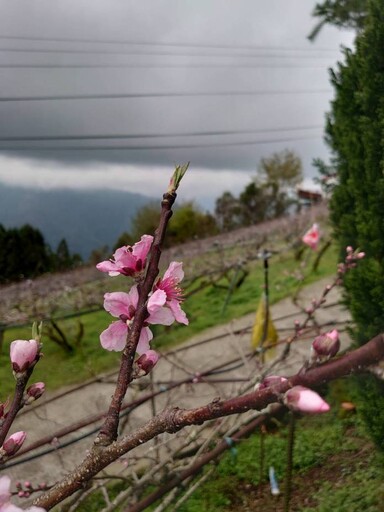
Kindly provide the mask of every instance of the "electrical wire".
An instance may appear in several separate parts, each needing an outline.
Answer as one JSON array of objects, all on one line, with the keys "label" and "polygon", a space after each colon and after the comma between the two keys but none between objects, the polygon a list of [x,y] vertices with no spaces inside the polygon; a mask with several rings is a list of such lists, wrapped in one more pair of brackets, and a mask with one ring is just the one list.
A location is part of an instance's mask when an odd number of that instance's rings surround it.
[{"label": "electrical wire", "polygon": [[227,135],[246,134],[262,133],[285,132],[307,130],[322,129],[324,125],[306,125],[308,126],[286,127],[265,129],[243,130],[229,130],[207,131],[184,132],[157,133],[135,134],[109,134],[75,135],[45,135],[23,136],[8,136],[4,137],[0,136],[0,142],[25,142],[46,141],[89,140],[139,139],[156,138],[163,138],[194,137],[217,136]]},{"label": "electrical wire", "polygon": [[284,46],[267,46],[249,45],[221,44],[174,42],[167,42],[157,41],[157,42],[117,39],[107,39],[77,38],[55,37],[30,36],[18,35],[7,35],[1,34],[0,40],[12,40],[33,41],[48,42],[71,43],[101,44],[108,45],[120,45],[147,46],[197,48],[224,49],[229,50],[252,50],[275,51],[306,51],[311,52],[315,51],[328,52],[335,52],[335,48],[315,48],[311,47],[303,48],[292,48]]},{"label": "electrical wire", "polygon": [[124,145],[106,146],[61,146],[39,146],[27,146],[0,147],[0,151],[84,151],[95,150],[99,151],[122,150],[146,150],[183,149],[212,148],[217,147],[240,146],[289,142],[317,138],[319,138],[319,135],[309,135],[311,136],[291,137],[276,139],[249,141],[242,141],[236,142],[232,141],[226,142],[221,142],[205,144],[186,144],[178,145],[128,146]]},{"label": "electrical wire", "polygon": [[39,49],[31,48],[21,48],[1,47],[0,52],[7,53],[59,54],[82,55],[116,55],[139,56],[165,56],[178,57],[229,58],[244,58],[253,59],[257,58],[280,59],[314,59],[329,59],[329,56],[314,55],[260,54],[251,54],[233,53],[229,54],[217,53],[196,53],[187,53],[163,51],[147,51],[121,50],[106,50],[100,49],[96,50],[84,49],[63,49],[43,48]]},{"label": "electrical wire", "polygon": [[114,69],[118,68],[147,69],[169,69],[198,69],[221,69],[230,68],[249,69],[319,69],[324,70],[324,66],[318,65],[301,65],[279,64],[273,65],[260,63],[255,65],[238,63],[218,64],[184,64],[186,63],[172,64],[165,63],[161,64],[157,63],[144,64],[140,63],[120,64],[59,64],[55,63],[41,64],[27,64],[23,63],[19,64],[6,64],[0,64],[0,68],[5,69],[86,69],[100,69],[109,68]]},{"label": "electrical wire", "polygon": [[93,94],[85,94],[41,96],[4,96],[0,97],[0,102],[20,102],[43,101],[84,100],[107,99],[127,99],[150,98],[192,97],[208,97],[243,96],[287,95],[306,94],[327,94],[333,90],[330,89],[321,89],[317,90],[282,90],[238,91],[233,91],[211,92],[207,91],[187,92],[176,91],[172,92],[127,93]]}]

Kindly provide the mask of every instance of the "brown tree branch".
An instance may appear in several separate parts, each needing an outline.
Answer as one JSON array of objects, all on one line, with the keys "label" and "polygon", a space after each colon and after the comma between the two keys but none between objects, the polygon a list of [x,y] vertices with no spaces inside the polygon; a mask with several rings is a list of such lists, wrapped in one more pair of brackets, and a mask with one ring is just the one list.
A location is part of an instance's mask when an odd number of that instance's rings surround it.
[{"label": "brown tree branch", "polygon": [[223,416],[245,412],[251,409],[263,410],[271,403],[281,402],[284,393],[293,386],[300,385],[313,388],[338,378],[360,372],[384,359],[384,335],[380,334],[361,347],[337,359],[306,371],[302,371],[275,387],[262,389],[242,396],[223,401],[218,399],[204,406],[189,410],[176,408],[164,410],[134,432],[107,446],[95,445],[81,464],[54,487],[35,500],[34,504],[48,510],[85,485],[96,474],[115,460],[140,445],[165,432],[174,433],[186,426],[197,424]]},{"label": "brown tree branch", "polygon": [[[25,389],[27,385],[29,379],[33,372],[34,365],[29,368],[21,375],[17,377],[15,388],[15,391],[13,399],[0,430],[0,447],[2,446],[16,416],[19,411],[24,405],[23,398]],[[36,363],[38,360],[36,358]]]},{"label": "brown tree branch", "polygon": [[139,296],[138,303],[132,325],[128,332],[126,345],[122,353],[121,362],[115,390],[111,401],[106,419],[98,435],[95,440],[95,444],[106,446],[116,440],[118,430],[120,410],[129,384],[132,380],[132,370],[136,349],[144,322],[148,315],[146,304],[156,278],[159,272],[158,266],[161,254],[161,249],[164,239],[167,226],[172,214],[172,206],[176,198],[176,193],[165,193],[163,197],[160,220],[151,249],[151,255],[146,275],[143,282],[139,287]]}]

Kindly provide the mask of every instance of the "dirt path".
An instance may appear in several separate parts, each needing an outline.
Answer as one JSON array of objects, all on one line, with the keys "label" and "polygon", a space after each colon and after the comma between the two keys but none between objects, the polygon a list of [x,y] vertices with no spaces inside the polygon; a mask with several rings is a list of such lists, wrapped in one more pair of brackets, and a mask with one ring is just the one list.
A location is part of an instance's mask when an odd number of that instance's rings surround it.
[{"label": "dirt path", "polygon": [[[191,407],[206,403],[218,396],[225,398],[234,395],[245,382],[237,382],[236,378],[246,381],[255,375],[257,370],[255,360],[247,362],[244,356],[250,349],[250,331],[254,318],[254,314],[250,314],[227,324],[210,329],[191,339],[177,350],[166,353],[153,372],[154,388],[163,391],[156,400],[156,409],[160,410],[164,405],[178,405],[182,407]],[[104,376],[100,382],[94,382],[54,400],[61,393],[47,394],[43,401],[19,416],[14,426],[14,431],[22,429],[29,433],[26,447],[43,436],[49,435],[55,437],[60,429],[105,411],[114,388],[113,377]],[[15,463],[48,449],[54,448],[53,452],[5,470],[15,480],[29,480],[36,484],[42,481],[53,482],[81,461],[86,450],[92,442],[94,435],[86,435],[100,424],[100,419],[45,446],[14,459]],[[292,332],[294,320],[304,317],[288,298],[271,307],[272,316],[281,339]],[[329,295],[328,306],[317,313],[316,318],[319,324],[342,328],[349,320],[349,314],[338,304],[340,291],[334,289]],[[289,359],[274,369],[273,374],[288,375],[294,373],[300,368],[309,351],[310,339],[305,339],[294,344]],[[167,394],[167,382],[194,376],[199,381],[198,374],[224,363],[240,357],[240,363],[230,365],[224,370],[233,369],[209,377],[210,383],[199,382],[181,386]],[[125,432],[141,424],[152,416],[151,402],[147,402],[131,412],[125,425]],[[301,303],[308,305],[313,297],[319,297],[324,287],[330,281],[326,279],[304,288],[301,294]],[[141,379],[129,390],[126,401],[131,401],[148,392],[149,388],[143,390],[139,389],[145,379]],[[347,334],[343,332],[341,338],[343,348],[347,347],[350,342]],[[56,449],[82,436],[86,437],[64,448]],[[233,334],[240,330],[243,334]],[[145,383],[149,387],[149,378]]]}]

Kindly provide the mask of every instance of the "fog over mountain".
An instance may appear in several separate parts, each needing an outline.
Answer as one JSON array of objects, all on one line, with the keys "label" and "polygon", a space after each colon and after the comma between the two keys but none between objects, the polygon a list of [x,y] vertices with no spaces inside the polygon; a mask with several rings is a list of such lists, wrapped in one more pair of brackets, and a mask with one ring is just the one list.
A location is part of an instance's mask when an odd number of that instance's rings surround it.
[{"label": "fog over mountain", "polygon": [[107,244],[112,247],[121,233],[130,229],[131,219],[139,207],[154,199],[151,197],[133,193],[108,190],[82,190],[60,189],[46,190],[7,186],[0,183],[0,221],[6,228],[19,227],[27,223],[37,228],[42,232],[47,243],[55,250],[62,237],[67,240],[70,251],[80,253],[83,258],[87,258],[93,249]]}]

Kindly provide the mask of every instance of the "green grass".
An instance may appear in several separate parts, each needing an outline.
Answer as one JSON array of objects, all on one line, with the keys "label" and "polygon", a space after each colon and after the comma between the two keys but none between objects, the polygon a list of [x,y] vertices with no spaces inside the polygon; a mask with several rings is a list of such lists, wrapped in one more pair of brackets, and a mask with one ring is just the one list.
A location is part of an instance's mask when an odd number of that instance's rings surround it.
[{"label": "green grass", "polygon": [[[182,342],[207,328],[227,322],[255,310],[263,287],[263,271],[261,262],[249,263],[249,274],[241,286],[232,295],[224,315],[222,309],[228,293],[226,289],[209,287],[194,295],[184,302],[183,307],[188,315],[190,322],[189,327],[174,324],[170,329],[155,325],[153,329],[155,336],[153,346],[164,348]],[[84,325],[85,334],[80,346],[73,354],[66,353],[45,335],[43,339],[43,357],[36,367],[33,376],[33,381],[43,380],[50,391],[63,386],[83,381],[118,365],[119,355],[100,349],[99,335],[109,324],[112,319],[105,311],[85,315],[78,318]],[[273,257],[270,262],[270,296],[273,303],[291,294],[296,290],[299,281],[290,274],[298,267],[292,252]],[[10,341],[17,339],[28,339],[32,336],[30,328],[19,328],[5,331],[3,351],[0,355],[0,373],[1,391],[0,400],[5,400],[13,391],[13,381],[10,377],[11,371],[8,354]],[[304,283],[308,284],[334,272],[336,265],[336,253],[331,249],[325,255],[316,273],[310,274]],[[122,278],[106,280],[109,292],[127,287],[127,281]],[[78,319],[69,319],[58,322],[62,329],[67,333],[75,332]]]}]

